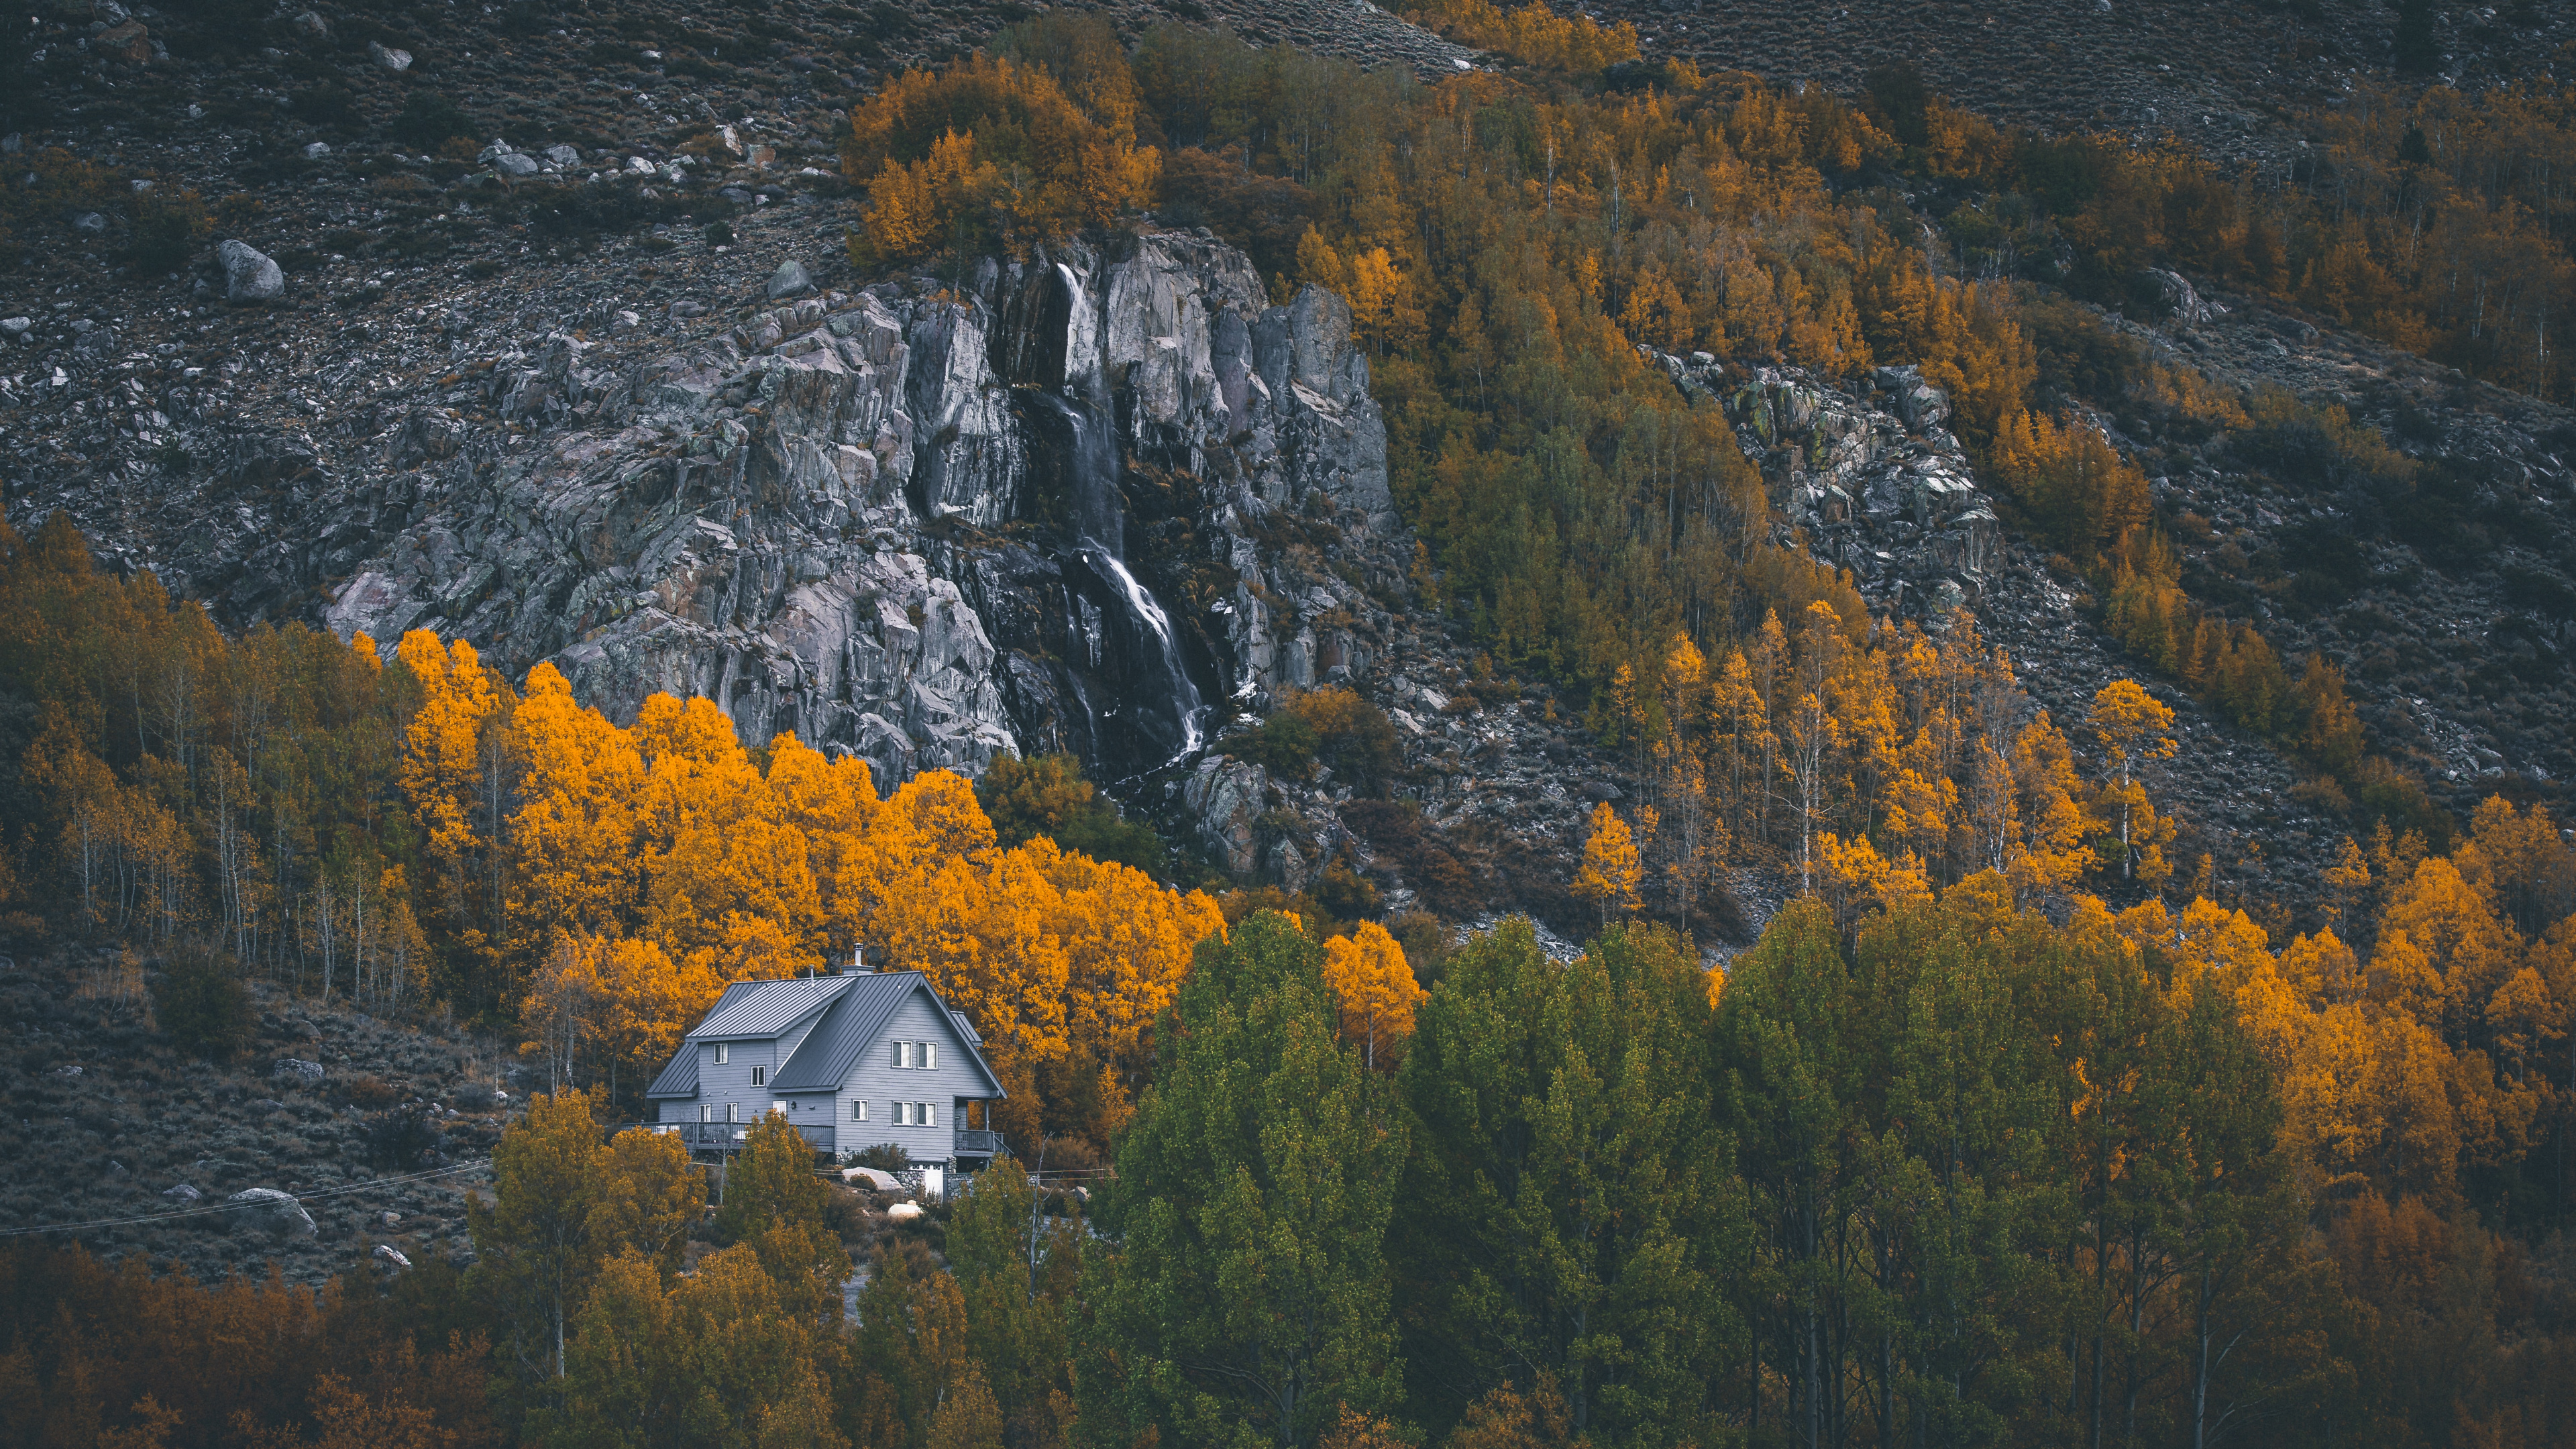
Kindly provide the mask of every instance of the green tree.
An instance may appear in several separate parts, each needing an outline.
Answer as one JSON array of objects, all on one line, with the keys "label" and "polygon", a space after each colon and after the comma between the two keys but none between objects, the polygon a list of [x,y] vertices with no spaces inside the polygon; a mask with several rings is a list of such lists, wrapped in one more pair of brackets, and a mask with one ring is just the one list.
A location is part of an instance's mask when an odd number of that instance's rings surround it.
[{"label": "green tree", "polygon": [[1561,1391],[1574,1429],[1603,1446],[1717,1435],[1722,1393],[1742,1358],[1743,1326],[1721,1285],[1750,1242],[1728,1139],[1711,1114],[1707,977],[1672,931],[1652,925],[1610,929],[1571,966],[1547,960],[1528,921],[1516,918],[1451,957],[1439,987],[1419,1012],[1400,1082],[1416,1124],[1396,1217],[1395,1248],[1413,1417],[1436,1431],[1452,1425],[1492,1388],[1542,1374]]},{"label": "green tree", "polygon": [[1060,848],[1154,873],[1166,864],[1164,843],[1149,825],[1123,818],[1115,805],[1082,775],[1080,762],[1070,755],[1054,754],[1024,759],[1000,755],[975,786],[976,798],[993,825],[999,845],[1011,848],[1041,835],[1052,839]]},{"label": "green tree", "polygon": [[532,1098],[526,1114],[507,1129],[493,1151],[495,1204],[488,1208],[468,1198],[468,1224],[480,1267],[503,1302],[511,1342],[522,1374],[561,1379],[570,1317],[579,1310],[602,1257],[589,1225],[599,1199],[603,1145],[587,1094],[573,1089]]},{"label": "green tree", "polygon": [[1100,1219],[1124,1255],[1100,1262],[1091,1296],[1098,1307],[1078,1412],[1087,1441],[1125,1443],[1141,1432],[1192,1445],[1311,1445],[1344,1405],[1372,1414],[1390,1407],[1402,1389],[1383,1247],[1407,1138],[1391,1089],[1340,1043],[1320,970],[1322,949],[1288,917],[1262,911],[1225,939],[1205,942],[1159,1036],[1162,1046],[1156,1085],[1141,1097]]},{"label": "green tree", "polygon": [[848,1441],[833,1424],[828,1383],[819,1368],[820,1343],[784,1298],[753,1246],[737,1245],[706,1256],[694,1273],[665,1288],[652,1262],[639,1254],[623,1254],[602,1266],[582,1310],[578,1336],[572,1341],[560,1410],[540,1410],[529,1417],[527,1439],[554,1449],[675,1449],[685,1445],[740,1444],[752,1449],[846,1449]]},{"label": "green tree", "polygon": [[829,1191],[814,1173],[815,1152],[808,1140],[778,1112],[771,1111],[747,1132],[744,1148],[727,1166],[724,1196],[713,1226],[720,1241],[749,1245],[775,1281],[780,1301],[808,1327],[820,1331],[838,1323],[842,1312],[842,1285],[851,1273],[851,1258],[823,1219]]},{"label": "green tree", "polygon": [[946,1253],[966,1304],[969,1350],[1016,1443],[1044,1443],[1072,1401],[1072,1311],[1081,1274],[1086,1233],[1079,1217],[1046,1217],[1038,1194],[1016,1162],[1005,1156],[974,1178],[947,1226]]}]

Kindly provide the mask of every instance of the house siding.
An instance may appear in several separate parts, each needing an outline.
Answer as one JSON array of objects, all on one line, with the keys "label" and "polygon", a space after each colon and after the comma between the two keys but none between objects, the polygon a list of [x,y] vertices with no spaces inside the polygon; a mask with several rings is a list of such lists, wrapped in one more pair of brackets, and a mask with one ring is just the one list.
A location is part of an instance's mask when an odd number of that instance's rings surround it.
[{"label": "house siding", "polygon": [[688,1103],[687,1121],[696,1118],[695,1106],[712,1103],[714,1121],[724,1122],[727,1103],[737,1105],[742,1122],[756,1121],[778,1097],[767,1085],[752,1086],[752,1068],[763,1068],[764,1077],[774,1074],[782,1060],[776,1041],[730,1041],[729,1062],[721,1067],[715,1063],[715,1043],[696,1043],[699,1054],[699,1095],[694,1103]]},{"label": "house siding", "polygon": [[[925,992],[913,992],[894,1011],[874,1041],[865,1048],[834,1099],[833,1123],[841,1150],[849,1151],[884,1143],[898,1144],[917,1162],[945,1162],[954,1155],[954,1130],[962,1124],[956,1105],[957,1098],[985,1098],[990,1091],[969,1058],[962,1035]],[[890,1067],[890,1041],[930,1042],[936,1044],[938,1067],[929,1069]],[[929,1127],[896,1125],[895,1103],[902,1101],[927,1101],[935,1105],[937,1122]],[[858,1100],[869,1102],[869,1120],[863,1124],[851,1118],[851,1103]]]}]

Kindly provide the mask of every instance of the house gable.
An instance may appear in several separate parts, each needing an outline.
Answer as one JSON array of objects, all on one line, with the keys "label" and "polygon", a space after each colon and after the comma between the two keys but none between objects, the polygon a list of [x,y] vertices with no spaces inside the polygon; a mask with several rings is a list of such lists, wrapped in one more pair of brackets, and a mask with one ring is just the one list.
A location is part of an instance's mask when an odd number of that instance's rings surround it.
[{"label": "house gable", "polygon": [[888,1057],[888,1040],[934,1041],[945,1057],[969,1072],[958,1095],[1000,1097],[1005,1093],[970,1032],[965,1032],[920,972],[887,972],[849,978],[853,983],[776,1076],[780,1091],[842,1091],[872,1060]]},{"label": "house gable", "polygon": [[[1000,1098],[1006,1093],[980,1051],[980,1038],[962,1016],[949,1010],[922,973],[906,971],[731,984],[647,1090],[653,1100],[720,1099],[758,1106],[771,1098],[831,1092],[837,1104],[855,1099],[916,1100],[901,1093],[917,1090],[920,1100],[944,1100],[948,1096]],[[888,1041],[936,1042],[942,1066],[930,1075],[888,1067]],[[713,1066],[713,1049],[720,1042],[734,1049],[726,1067]],[[752,1086],[746,1068],[756,1062],[766,1068],[764,1083]]]}]

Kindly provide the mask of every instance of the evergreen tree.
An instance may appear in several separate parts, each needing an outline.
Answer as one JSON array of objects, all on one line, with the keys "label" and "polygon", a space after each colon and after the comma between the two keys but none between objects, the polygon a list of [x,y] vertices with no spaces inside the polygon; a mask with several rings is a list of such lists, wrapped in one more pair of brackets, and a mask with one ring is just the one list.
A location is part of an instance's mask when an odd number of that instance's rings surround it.
[{"label": "evergreen tree", "polygon": [[1713,1436],[1742,1342],[1741,1320],[1722,1287],[1748,1243],[1742,1201],[1729,1173],[1731,1146],[1709,1111],[1707,982],[1677,935],[1662,927],[1613,928],[1571,966],[1546,959],[1527,920],[1515,919],[1451,957],[1439,988],[1422,1009],[1401,1080],[1417,1124],[1397,1215],[1396,1244],[1412,1414],[1428,1427],[1447,1427],[1496,1387],[1560,1393],[1574,1429],[1603,1446]]},{"label": "evergreen tree", "polygon": [[1369,1414],[1390,1407],[1402,1390],[1384,1245],[1407,1136],[1392,1090],[1337,1038],[1334,1004],[1321,979],[1322,949],[1291,918],[1265,911],[1246,920],[1228,941],[1205,942],[1162,1030],[1157,1083],[1140,1098],[1100,1220],[1124,1253],[1100,1264],[1091,1296],[1097,1307],[1078,1409],[1086,1442],[1129,1444],[1141,1433],[1192,1445],[1312,1445],[1345,1405]]}]

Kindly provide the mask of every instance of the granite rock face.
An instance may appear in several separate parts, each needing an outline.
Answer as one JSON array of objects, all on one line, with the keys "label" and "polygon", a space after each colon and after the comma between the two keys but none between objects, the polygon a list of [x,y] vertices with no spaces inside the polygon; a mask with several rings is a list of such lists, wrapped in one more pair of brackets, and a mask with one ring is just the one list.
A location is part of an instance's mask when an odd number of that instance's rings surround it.
[{"label": "granite rock face", "polygon": [[[1272,307],[1248,258],[1200,233],[1165,232],[984,265],[966,289],[893,284],[794,300],[661,357],[613,369],[569,331],[531,340],[484,381],[513,437],[468,431],[438,409],[414,408],[382,438],[376,529],[388,541],[345,571],[324,612],[334,629],[390,643],[411,627],[477,640],[511,673],[551,660],[586,700],[627,721],[655,690],[714,698],[752,744],[781,731],[867,758],[885,787],[927,768],[980,772],[997,752],[1071,749],[1111,778],[1156,768],[1203,745],[1220,713],[1264,707],[1277,689],[1319,684],[1367,652],[1345,623],[1372,576],[1399,590],[1407,548],[1388,488],[1384,431],[1343,301],[1316,288]],[[1273,524],[1328,524],[1349,567],[1283,578]]]},{"label": "granite rock face", "polygon": [[1648,353],[1683,392],[1719,403],[1745,453],[1762,471],[1781,542],[1803,533],[1814,557],[1851,572],[1854,583],[1875,608],[1938,625],[1953,608],[1981,600],[2004,565],[2003,536],[1995,509],[1977,485],[1961,443],[1943,427],[1952,412],[1949,399],[1911,366],[1879,367],[1867,380],[1837,388],[1795,368],[1719,364],[1705,353],[1685,357]]}]

